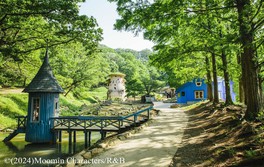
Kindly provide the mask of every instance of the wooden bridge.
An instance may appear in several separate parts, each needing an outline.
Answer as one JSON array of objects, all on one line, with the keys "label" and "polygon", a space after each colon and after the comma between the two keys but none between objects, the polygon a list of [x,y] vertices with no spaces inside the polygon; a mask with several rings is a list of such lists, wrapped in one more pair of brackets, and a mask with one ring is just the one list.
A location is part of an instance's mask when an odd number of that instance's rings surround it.
[{"label": "wooden bridge", "polygon": [[[106,137],[107,132],[111,132],[122,133],[145,122],[150,119],[150,113],[153,108],[153,106],[146,108],[126,116],[70,116],[54,117],[50,118],[49,123],[54,123],[54,127],[50,130],[58,134],[59,143],[62,139],[62,131],[68,132],[69,136],[69,144],[76,143],[76,131],[84,131],[85,147],[92,145],[91,144],[91,132],[100,132],[102,140]],[[9,141],[19,133],[25,133],[26,129],[26,123],[27,121],[25,116],[17,116],[18,122],[17,129],[3,140],[5,142]]]}]

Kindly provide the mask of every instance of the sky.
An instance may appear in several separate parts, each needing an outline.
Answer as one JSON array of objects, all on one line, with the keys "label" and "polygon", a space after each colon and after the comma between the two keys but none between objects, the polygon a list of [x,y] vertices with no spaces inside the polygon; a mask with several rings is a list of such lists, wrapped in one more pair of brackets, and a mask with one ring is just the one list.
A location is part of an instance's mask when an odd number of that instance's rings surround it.
[{"label": "sky", "polygon": [[132,32],[120,31],[114,30],[114,25],[117,18],[120,18],[116,10],[116,5],[115,3],[111,3],[106,0],[86,0],[86,2],[81,4],[80,10],[80,14],[83,15],[92,16],[96,19],[98,24],[103,30],[103,38],[104,38],[100,43],[114,49],[118,48],[131,49],[138,51],[140,51],[147,48],[147,49],[151,49],[154,44],[150,41],[146,40],[143,39],[143,34],[141,33],[137,36],[135,36]]}]

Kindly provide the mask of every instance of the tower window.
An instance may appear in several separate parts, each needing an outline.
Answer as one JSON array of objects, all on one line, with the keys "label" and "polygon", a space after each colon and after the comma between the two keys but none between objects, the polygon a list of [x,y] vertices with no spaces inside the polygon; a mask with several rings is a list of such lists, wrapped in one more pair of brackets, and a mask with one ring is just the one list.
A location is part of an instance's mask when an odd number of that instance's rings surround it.
[{"label": "tower window", "polygon": [[32,100],[32,122],[39,122],[40,107],[40,98],[38,97],[33,97]]}]

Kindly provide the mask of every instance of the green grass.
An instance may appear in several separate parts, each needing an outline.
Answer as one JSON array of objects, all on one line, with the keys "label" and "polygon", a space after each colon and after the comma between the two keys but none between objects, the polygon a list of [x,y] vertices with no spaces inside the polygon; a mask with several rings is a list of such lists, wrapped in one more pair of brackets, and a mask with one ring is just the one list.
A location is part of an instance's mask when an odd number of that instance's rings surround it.
[{"label": "green grass", "polygon": [[[21,93],[13,93],[7,94],[9,93],[5,94],[0,94],[0,129],[13,128],[15,128],[17,123],[16,120],[15,116],[23,116],[27,115],[28,95],[29,94]],[[72,94],[74,93],[69,93],[65,98],[61,93],[59,102],[60,104],[60,110],[61,116],[68,116],[79,115],[81,109],[83,105],[89,105],[95,103],[96,103],[100,100],[104,100],[106,99],[107,89],[104,87],[99,87],[101,88],[96,88],[90,91],[80,91],[80,96],[81,97],[77,98]]]},{"label": "green grass", "polygon": [[21,115],[25,115],[27,112],[27,98],[28,100],[27,94],[12,94],[8,95],[9,94],[5,95],[0,95],[1,96],[0,101],[0,114],[13,118],[15,118],[15,116]]},{"label": "green grass", "polygon": [[97,97],[98,99],[105,100],[107,97],[107,88],[103,87],[98,87],[100,88],[96,88],[89,92],[88,92],[90,96]]},{"label": "green grass", "polygon": [[5,116],[2,114],[0,114],[0,118],[1,122],[0,125],[0,129],[4,129],[9,128],[14,129],[15,128],[17,123],[16,120],[11,118],[7,116]]},{"label": "green grass", "polygon": [[8,94],[4,95],[0,95],[0,119],[1,121],[0,125],[0,129],[10,128],[14,128],[16,125],[16,121],[15,116],[23,116],[27,114],[27,107],[28,95],[26,94]]}]

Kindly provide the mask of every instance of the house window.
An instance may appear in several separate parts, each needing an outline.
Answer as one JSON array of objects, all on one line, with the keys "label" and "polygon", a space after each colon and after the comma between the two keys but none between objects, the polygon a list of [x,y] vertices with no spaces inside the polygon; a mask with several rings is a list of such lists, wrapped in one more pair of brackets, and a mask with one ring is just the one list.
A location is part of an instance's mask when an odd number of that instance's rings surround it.
[{"label": "house window", "polygon": [[195,91],[195,99],[203,99],[204,97],[204,91]]},{"label": "house window", "polygon": [[59,104],[59,99],[57,98],[55,98],[54,101],[54,116],[57,117],[59,116],[59,105],[58,102]]},{"label": "house window", "polygon": [[39,122],[40,107],[40,98],[38,97],[33,97],[32,100],[32,122]]},{"label": "house window", "polygon": [[181,92],[181,96],[185,96],[185,92]]},{"label": "house window", "polygon": [[196,86],[201,86],[202,84],[202,82],[196,82]]}]

